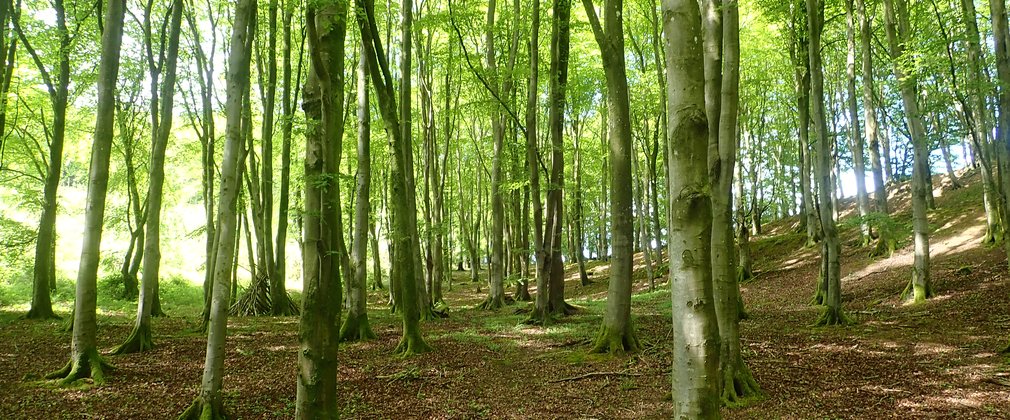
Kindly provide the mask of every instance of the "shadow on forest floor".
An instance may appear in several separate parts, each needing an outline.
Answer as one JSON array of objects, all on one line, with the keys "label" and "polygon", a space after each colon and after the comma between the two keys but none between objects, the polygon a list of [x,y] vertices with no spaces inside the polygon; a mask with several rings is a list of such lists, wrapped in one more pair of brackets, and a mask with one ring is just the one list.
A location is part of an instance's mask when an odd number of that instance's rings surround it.
[{"label": "shadow on forest floor", "polygon": [[[997,352],[1009,337],[1010,301],[1003,250],[979,246],[980,188],[977,182],[962,190],[944,190],[931,217],[934,234],[933,280],[938,297],[918,306],[904,306],[897,297],[910,277],[908,245],[887,259],[870,259],[858,245],[854,226],[843,230],[843,306],[859,324],[844,328],[811,328],[817,309],[808,305],[818,268],[816,249],[803,247],[803,236],[794,234],[795,218],[768,225],[768,233],[753,238],[758,278],[742,287],[749,318],[741,324],[744,355],[766,397],[744,408],[722,411],[727,418],[907,418],[930,417],[1004,418],[1010,407],[1006,359]],[[622,359],[589,354],[589,341],[595,336],[605,305],[608,264],[594,261],[588,265],[592,285],[580,286],[577,274],[567,276],[566,295],[582,310],[546,328],[522,325],[522,301],[495,313],[471,309],[484,298],[465,272],[454,272],[454,288],[446,293],[451,317],[423,323],[424,335],[437,351],[407,359],[390,355],[399,337],[400,319],[388,311],[386,291],[371,292],[369,315],[377,340],[340,346],[340,396],[347,418],[667,418],[673,413],[669,396],[671,356],[670,298],[664,275],[650,293],[643,269],[637,270],[633,312],[644,351]],[[156,348],[145,354],[107,357],[116,367],[103,387],[61,390],[40,385],[34,378],[65,363],[71,339],[58,322],[17,321],[9,306],[0,313],[0,417],[7,419],[76,418],[82,415],[111,419],[171,418],[180,414],[197,393],[205,347],[205,335],[188,331],[198,322],[199,306],[181,305],[154,323]],[[294,412],[297,318],[231,318],[224,384],[228,409],[237,418],[290,418]],[[132,324],[130,311],[110,310],[99,321],[99,345],[107,351],[128,335]],[[908,211],[899,204],[896,219],[907,221]],[[891,200],[903,200],[900,190]]]}]

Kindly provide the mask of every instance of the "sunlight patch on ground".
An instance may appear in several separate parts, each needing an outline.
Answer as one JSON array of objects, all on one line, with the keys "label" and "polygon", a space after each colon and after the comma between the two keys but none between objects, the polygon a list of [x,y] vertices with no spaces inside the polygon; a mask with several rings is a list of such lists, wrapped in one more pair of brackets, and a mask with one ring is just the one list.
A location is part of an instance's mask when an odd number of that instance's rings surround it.
[{"label": "sunlight patch on ground", "polygon": [[919,355],[930,354],[934,355],[941,354],[945,354],[955,352],[957,349],[953,347],[937,343],[917,343],[914,347],[914,354]]}]

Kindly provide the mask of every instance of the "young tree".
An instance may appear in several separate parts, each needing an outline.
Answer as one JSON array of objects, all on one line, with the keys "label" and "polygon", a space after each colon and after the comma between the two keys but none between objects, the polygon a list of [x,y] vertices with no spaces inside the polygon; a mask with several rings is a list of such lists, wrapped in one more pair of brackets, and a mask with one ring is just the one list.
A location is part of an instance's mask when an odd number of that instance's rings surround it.
[{"label": "young tree", "polygon": [[239,0],[235,6],[231,43],[231,51],[228,58],[226,109],[226,143],[221,168],[221,178],[217,216],[219,227],[214,267],[211,308],[209,312],[209,323],[206,356],[200,394],[182,415],[181,419],[222,419],[226,418],[223,404],[222,385],[224,373],[225,344],[227,333],[227,321],[230,292],[230,274],[235,263],[233,254],[236,246],[237,231],[236,227],[238,194],[241,187],[239,180],[239,161],[243,146],[243,97],[249,85],[249,80],[252,44],[255,33],[256,19],[256,0]]},{"label": "young tree", "polygon": [[155,286],[159,276],[161,253],[160,247],[161,239],[160,231],[163,191],[165,176],[165,158],[168,141],[172,128],[174,97],[176,82],[176,71],[180,38],[183,4],[183,0],[174,0],[171,5],[171,15],[168,32],[168,48],[166,53],[160,56],[165,68],[165,77],[161,87],[161,106],[152,146],[146,216],[150,222],[146,224],[145,247],[140,295],[135,325],[133,330],[125,342],[114,350],[114,354],[121,354],[145,351],[153,347],[151,335],[151,317]]},{"label": "young tree", "polygon": [[881,165],[878,120],[874,98],[874,81],[871,22],[867,12],[865,0],[855,0],[855,6],[859,27],[859,37],[861,49],[861,61],[862,69],[861,74],[865,131],[866,137],[869,143],[869,148],[875,193],[875,204],[877,212],[888,213],[887,191],[884,182],[883,170]]},{"label": "young tree", "polygon": [[[607,87],[609,131],[609,146],[611,198],[612,256],[607,301],[607,309],[599,332],[593,344],[592,352],[611,352],[617,354],[639,351],[640,345],[631,320],[631,298],[634,245],[632,199],[632,136],[630,116],[630,104],[625,59],[623,17],[624,5],[622,0],[609,0],[604,4],[602,25],[597,15],[592,0],[582,0],[603,59],[603,66]],[[574,251],[581,254],[581,248]]]},{"label": "young tree", "polygon": [[867,217],[870,212],[870,205],[865,180],[864,143],[859,124],[859,117],[856,87],[856,36],[855,31],[856,21],[853,0],[845,0],[846,18],[846,43],[847,47],[846,68],[847,109],[851,134],[849,144],[853,160],[853,168],[856,180],[856,199],[857,209],[860,217],[861,241],[863,245],[869,245],[871,238],[870,226]]},{"label": "young tree", "polygon": [[116,88],[118,78],[126,0],[107,0],[101,48],[101,61],[97,89],[96,123],[92,149],[84,233],[76,290],[71,358],[63,369],[47,375],[47,379],[61,379],[61,384],[69,384],[79,379],[91,377],[98,384],[104,382],[104,370],[109,367],[102,359],[97,350],[97,280],[107,193],[112,142],[114,137]]},{"label": "young tree", "polygon": [[719,355],[720,341],[714,303],[711,256],[712,209],[708,171],[708,122],[706,118],[702,45],[700,41],[701,19],[698,3],[693,0],[662,0],[667,70],[669,192],[670,217],[669,224],[669,265],[672,301],[674,358],[672,396],[674,403],[674,418],[717,418],[719,414]]}]

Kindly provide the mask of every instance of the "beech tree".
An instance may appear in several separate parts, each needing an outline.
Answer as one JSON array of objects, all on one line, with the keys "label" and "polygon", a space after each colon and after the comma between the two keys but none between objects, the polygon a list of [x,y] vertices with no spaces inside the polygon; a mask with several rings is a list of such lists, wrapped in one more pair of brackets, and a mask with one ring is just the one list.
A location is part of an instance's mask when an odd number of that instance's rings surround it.
[{"label": "beech tree", "polygon": [[101,46],[101,62],[97,87],[97,103],[95,133],[91,150],[85,230],[76,289],[71,356],[65,368],[47,375],[47,379],[60,379],[62,384],[70,384],[82,378],[90,378],[96,383],[104,383],[104,371],[110,367],[97,352],[97,281],[109,175],[109,168],[115,123],[115,91],[118,78],[126,2],[122,0],[109,0],[105,6],[104,27]]},{"label": "beech tree", "polygon": [[712,209],[711,187],[707,168],[709,135],[705,107],[705,79],[701,38],[701,17],[698,3],[692,0],[663,0],[662,5],[664,20],[665,49],[667,72],[669,192],[669,266],[672,301],[674,361],[672,395],[674,403],[674,418],[717,418],[720,405],[719,388],[719,334],[715,308],[711,259]]},{"label": "beech tree", "polygon": [[226,419],[222,390],[227,322],[230,292],[230,274],[235,263],[234,257],[237,217],[237,204],[240,186],[239,179],[239,158],[242,153],[243,141],[242,127],[243,97],[249,85],[251,52],[256,23],[256,0],[240,0],[235,6],[231,42],[231,50],[228,59],[226,111],[226,137],[224,154],[221,167],[221,178],[217,209],[218,232],[214,262],[213,286],[209,318],[207,346],[201,390],[198,396],[182,415],[183,419]]}]

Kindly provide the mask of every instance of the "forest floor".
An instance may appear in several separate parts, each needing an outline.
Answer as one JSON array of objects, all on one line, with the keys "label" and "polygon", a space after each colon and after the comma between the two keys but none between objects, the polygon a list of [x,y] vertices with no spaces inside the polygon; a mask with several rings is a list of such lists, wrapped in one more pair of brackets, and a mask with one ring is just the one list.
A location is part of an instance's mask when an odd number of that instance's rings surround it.
[{"label": "forest floor", "polygon": [[[857,323],[847,327],[814,328],[817,309],[809,305],[818,269],[816,248],[807,248],[792,219],[770,225],[752,241],[758,277],[741,288],[750,318],[740,323],[745,357],[765,395],[742,408],[722,410],[726,418],[1006,418],[1010,410],[1010,364],[998,353],[1010,337],[1010,290],[1002,248],[980,246],[984,224],[978,183],[954,191],[938,176],[937,209],[931,214],[934,298],[918,306],[903,305],[897,297],[910,277],[911,252],[908,238],[891,258],[872,260],[858,243],[856,226],[843,222],[843,307]],[[340,346],[339,391],[345,418],[669,418],[672,413],[669,375],[671,367],[670,293],[663,275],[651,293],[639,258],[633,310],[643,352],[622,358],[588,354],[590,340],[595,336],[605,306],[607,263],[590,262],[591,285],[581,287],[576,271],[570,269],[565,294],[581,310],[547,328],[522,326],[524,302],[493,313],[472,309],[483,297],[461,271],[446,298],[450,308],[450,317],[422,323],[426,338],[436,351],[407,359],[391,355],[399,337],[400,322],[388,309],[383,291],[372,292],[369,315],[378,340]],[[199,289],[195,289],[196,307],[169,308],[171,317],[154,320],[156,348],[144,354],[107,357],[115,366],[104,385],[59,389],[37,378],[65,364],[71,339],[58,322],[21,322],[9,307],[0,312],[0,419],[100,418],[105,419],[163,419],[178,416],[198,393],[206,336],[189,331],[197,323]],[[297,318],[230,318],[225,383],[226,405],[235,418],[290,418],[293,414],[297,343]],[[132,322],[128,303],[102,309],[99,319],[99,344],[109,350],[128,335]],[[898,220],[908,235],[907,190],[897,189],[892,198]]]}]

